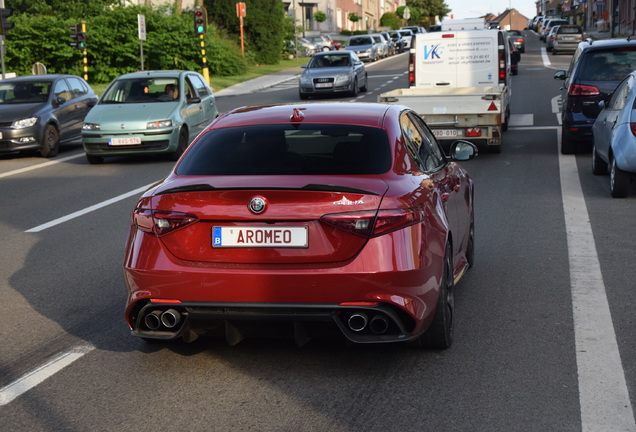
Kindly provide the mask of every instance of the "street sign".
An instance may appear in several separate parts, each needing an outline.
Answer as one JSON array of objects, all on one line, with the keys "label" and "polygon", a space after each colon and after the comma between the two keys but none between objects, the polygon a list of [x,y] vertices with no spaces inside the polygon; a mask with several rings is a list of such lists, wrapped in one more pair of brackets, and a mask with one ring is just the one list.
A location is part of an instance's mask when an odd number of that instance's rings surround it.
[{"label": "street sign", "polygon": [[243,18],[241,17],[246,17],[246,4],[243,2],[237,2],[236,5],[237,17]]},{"label": "street sign", "polygon": [[146,41],[146,30],[145,15],[141,14],[138,14],[138,36],[139,40],[144,41]]}]

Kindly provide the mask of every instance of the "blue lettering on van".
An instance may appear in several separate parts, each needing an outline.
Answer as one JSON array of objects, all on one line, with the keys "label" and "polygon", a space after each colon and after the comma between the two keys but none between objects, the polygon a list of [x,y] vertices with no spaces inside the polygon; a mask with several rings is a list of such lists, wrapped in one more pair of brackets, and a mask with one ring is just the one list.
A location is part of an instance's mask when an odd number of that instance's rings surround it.
[{"label": "blue lettering on van", "polygon": [[443,49],[444,48],[439,45],[434,45],[429,47],[425,46],[424,47],[424,58],[425,60],[432,59],[436,59],[434,58],[440,59],[440,55],[444,54],[443,53]]}]

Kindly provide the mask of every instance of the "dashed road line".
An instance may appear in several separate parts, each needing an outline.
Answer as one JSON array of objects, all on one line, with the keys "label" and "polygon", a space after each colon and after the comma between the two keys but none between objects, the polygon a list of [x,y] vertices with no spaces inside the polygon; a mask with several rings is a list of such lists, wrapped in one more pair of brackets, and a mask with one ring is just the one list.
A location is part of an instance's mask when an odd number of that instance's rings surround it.
[{"label": "dashed road line", "polygon": [[82,346],[77,346],[69,350],[59,354],[41,366],[30,372],[6,386],[0,389],[0,406],[5,406],[20,396],[33,388],[82,357],[95,348],[92,346],[84,345]]}]

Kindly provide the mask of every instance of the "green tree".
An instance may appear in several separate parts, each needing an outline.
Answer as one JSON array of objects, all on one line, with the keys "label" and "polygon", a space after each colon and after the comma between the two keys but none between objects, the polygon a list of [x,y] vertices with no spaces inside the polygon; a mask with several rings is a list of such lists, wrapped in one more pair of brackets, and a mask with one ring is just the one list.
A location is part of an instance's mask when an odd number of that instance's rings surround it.
[{"label": "green tree", "polygon": [[325,22],[327,20],[327,16],[324,12],[320,11],[317,11],[314,15],[314,20],[319,23]]},{"label": "green tree", "polygon": [[388,12],[384,14],[383,14],[380,20],[380,25],[384,27],[389,27],[392,29],[399,29],[401,25],[400,19],[395,12]]},{"label": "green tree", "polygon": [[[108,82],[117,76],[140,68],[140,43],[138,37],[137,14],[143,14],[146,19],[147,39],[144,44],[144,69],[183,69],[200,71],[202,67],[200,42],[194,34],[192,13],[177,14],[173,7],[167,6],[157,9],[135,6],[123,7],[118,4],[93,0],[86,3],[86,8],[82,9],[83,2],[68,1],[68,5],[55,13],[50,6],[59,4],[37,0],[29,5],[29,11],[16,11],[10,19],[16,24],[6,37],[6,51],[5,64],[7,71],[22,75],[31,73],[32,64],[39,61],[46,66],[49,73],[62,73],[83,74],[82,51],[69,46],[71,30],[69,26],[86,21],[88,68],[89,81],[95,83]],[[210,74],[219,76],[240,74],[248,67],[237,44],[219,32],[210,24],[205,39],[207,49],[206,56]],[[85,11],[95,11],[92,15]]]},{"label": "green tree", "polygon": [[352,12],[348,14],[348,20],[354,23],[360,21],[361,17],[354,12]]}]

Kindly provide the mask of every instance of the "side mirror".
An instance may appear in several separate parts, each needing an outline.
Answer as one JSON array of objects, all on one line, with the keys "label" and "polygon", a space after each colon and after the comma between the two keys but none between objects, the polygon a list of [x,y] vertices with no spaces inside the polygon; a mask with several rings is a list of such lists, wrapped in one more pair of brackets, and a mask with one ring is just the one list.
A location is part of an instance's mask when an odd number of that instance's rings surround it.
[{"label": "side mirror", "polygon": [[452,160],[461,161],[467,161],[472,159],[476,157],[478,153],[478,149],[473,143],[466,141],[459,140],[452,143],[450,149],[449,153]]},{"label": "side mirror", "polygon": [[193,98],[189,98],[187,101],[188,104],[196,104],[201,103],[201,98],[199,97],[191,97]]},{"label": "side mirror", "polygon": [[302,64],[300,67],[304,69],[307,68],[307,64]]},{"label": "side mirror", "polygon": [[554,79],[563,80],[567,79],[566,78],[566,73],[564,70],[560,70],[554,73]]}]

